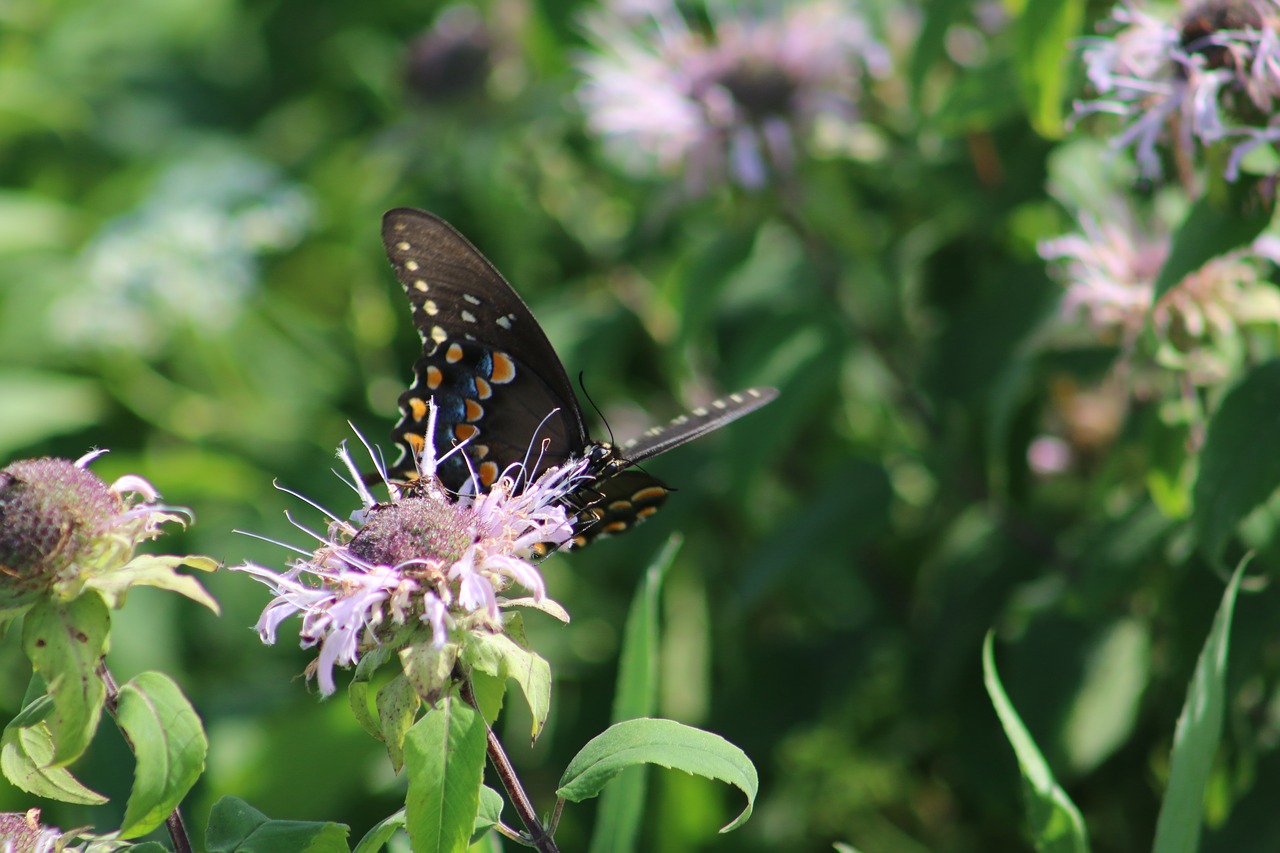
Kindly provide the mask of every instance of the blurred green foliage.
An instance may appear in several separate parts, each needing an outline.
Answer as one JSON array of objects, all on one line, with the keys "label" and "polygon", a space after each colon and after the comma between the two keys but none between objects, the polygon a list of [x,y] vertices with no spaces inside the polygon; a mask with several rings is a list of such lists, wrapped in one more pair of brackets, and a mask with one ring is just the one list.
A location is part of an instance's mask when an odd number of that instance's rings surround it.
[{"label": "blurred green foliage", "polygon": [[[1061,125],[1060,79],[1015,85],[1011,76],[1071,58],[1029,38],[1027,26],[982,35],[982,52],[958,63],[947,39],[976,32],[970,3],[872,5],[898,70],[871,85],[853,136],[801,164],[788,190],[688,197],[679,182],[623,176],[605,160],[572,101],[583,2],[489,0],[478,7],[492,38],[492,67],[481,88],[451,100],[405,86],[409,46],[440,12],[432,3],[202,0],[14,1],[0,5],[0,460],[111,449],[93,468],[106,479],[137,472],[198,521],[161,548],[281,566],[287,550],[239,532],[310,546],[283,514],[318,528],[321,516],[274,486],[300,492],[344,517],[358,500],[332,473],[334,448],[356,429],[383,446],[420,345],[377,236],[381,212],[398,204],[427,208],[453,222],[512,280],[620,439],[726,390],[767,383],[783,393],[768,409],[645,466],[679,488],[663,512],[633,533],[542,564],[552,593],[574,616],[569,626],[531,618],[533,644],[552,661],[556,695],[547,733],[527,747],[527,720],[512,702],[506,741],[544,809],[567,758],[609,722],[620,629],[640,573],[674,529],[687,537],[665,590],[662,714],[717,732],[744,749],[762,774],[755,818],[731,836],[714,835],[741,807],[732,791],[673,772],[652,774],[649,850],[823,850],[839,839],[874,853],[1025,850],[1017,766],[982,684],[981,639],[994,626],[1004,687],[1104,852],[1151,845],[1177,711],[1225,581],[1194,549],[1186,521],[1152,499],[1150,472],[1185,470],[1185,435],[1139,401],[1101,445],[1083,447],[1071,469],[1047,478],[1028,467],[1028,445],[1079,388],[1094,385],[1116,358],[1113,348],[1046,348],[1040,333],[1060,297],[1034,247],[1069,226],[1046,184],[1067,174],[1073,142],[1049,142],[1032,131]],[[140,589],[117,620],[110,662],[121,681],[146,668],[170,673],[203,716],[211,745],[209,770],[185,809],[197,839],[211,803],[232,793],[273,817],[347,822],[356,839],[403,801],[403,785],[341,701],[319,702],[300,677],[309,656],[285,642],[264,648],[252,629],[267,594],[244,576],[220,573],[207,583],[224,608],[220,619],[186,601]],[[1275,849],[1278,845],[1277,591],[1268,587],[1239,601],[1227,705],[1227,742],[1214,770],[1205,850]],[[76,773],[113,802],[99,811],[45,804],[48,823],[113,827],[123,812],[131,758],[121,739],[105,729]],[[0,648],[0,717],[16,713],[29,671],[11,635]],[[593,805],[568,808],[558,837],[567,851],[587,844]],[[1270,528],[1259,522],[1256,571],[1275,564]],[[0,782],[0,812],[29,808],[28,798]],[[1073,27],[1075,4],[1056,5],[1056,27]],[[910,44],[892,34],[907,17],[920,29]]]}]

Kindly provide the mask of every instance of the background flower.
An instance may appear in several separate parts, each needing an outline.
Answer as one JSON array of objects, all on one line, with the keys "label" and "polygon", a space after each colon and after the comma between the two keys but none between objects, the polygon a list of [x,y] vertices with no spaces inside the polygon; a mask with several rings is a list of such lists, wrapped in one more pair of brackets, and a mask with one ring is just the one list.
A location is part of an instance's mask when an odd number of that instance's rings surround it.
[{"label": "background flower", "polygon": [[799,3],[767,3],[751,6],[709,4],[709,24],[705,30],[685,17],[673,3],[618,4],[587,15],[584,21],[595,51],[579,61],[585,78],[578,92],[591,130],[605,139],[606,146],[631,168],[683,173],[690,188],[702,190],[728,179],[748,189],[760,189],[773,177],[793,170],[807,134],[820,117],[851,123],[856,117],[864,73],[883,74],[888,70],[888,52],[874,40],[855,6],[839,0],[811,0]]}]

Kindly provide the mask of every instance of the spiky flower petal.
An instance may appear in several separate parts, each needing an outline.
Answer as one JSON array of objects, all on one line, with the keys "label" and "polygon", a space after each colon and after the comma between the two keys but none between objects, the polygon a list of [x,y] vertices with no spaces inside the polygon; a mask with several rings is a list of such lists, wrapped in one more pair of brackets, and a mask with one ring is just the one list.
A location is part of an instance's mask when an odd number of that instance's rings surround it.
[{"label": "spiky flower petal", "polygon": [[1211,0],[1186,11],[1178,21],[1135,3],[1122,3],[1101,27],[1107,34],[1086,40],[1083,57],[1094,96],[1077,104],[1077,116],[1100,113],[1119,116],[1126,123],[1114,141],[1119,148],[1133,148],[1142,174],[1157,178],[1162,172],[1161,147],[1173,141],[1188,158],[1197,148],[1225,141],[1232,147],[1225,176],[1234,181],[1244,156],[1260,145],[1280,139],[1280,126],[1275,125],[1275,105],[1280,99],[1280,3],[1274,0]]},{"label": "spiky flower petal", "polygon": [[[300,636],[303,648],[321,648],[311,670],[325,696],[335,692],[334,666],[353,666],[364,651],[399,638],[412,643],[417,628],[430,632],[431,643],[441,649],[458,630],[501,631],[503,626],[504,592],[515,584],[526,589],[536,604],[546,599],[545,583],[530,560],[537,545],[545,542],[561,548],[572,540],[572,525],[559,501],[573,490],[587,465],[585,460],[549,470],[517,494],[521,471],[509,471],[486,494],[449,496],[435,477],[434,447],[428,440],[419,467],[422,477],[404,489],[391,487],[392,500],[379,504],[359,485],[363,506],[357,514],[359,525],[330,516],[329,530],[316,551],[295,561],[284,574],[253,564],[237,567],[271,588],[274,596],[256,625],[263,642],[274,644],[280,624],[294,614],[302,617]],[[356,470],[345,447],[339,453],[350,471]]]}]

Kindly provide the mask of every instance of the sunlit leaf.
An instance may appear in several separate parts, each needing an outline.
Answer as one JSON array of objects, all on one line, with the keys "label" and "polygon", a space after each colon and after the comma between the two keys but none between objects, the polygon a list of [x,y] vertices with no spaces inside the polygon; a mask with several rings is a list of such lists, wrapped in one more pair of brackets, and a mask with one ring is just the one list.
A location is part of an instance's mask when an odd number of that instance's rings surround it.
[{"label": "sunlit leaf", "polygon": [[720,829],[725,832],[738,828],[750,817],[758,787],[758,780],[754,766],[740,749],[717,735],[667,720],[657,719],[636,719],[614,724],[587,743],[571,761],[560,779],[557,796],[575,802],[580,802],[598,795],[610,781],[627,768],[647,764],[653,764],[732,784],[747,794],[747,807],[731,822]]},{"label": "sunlit leaf", "polygon": [[460,699],[456,690],[437,701],[408,732],[405,741],[405,766],[409,777],[406,803],[407,828],[415,853],[459,853],[466,850],[475,826],[486,751],[485,725],[480,713]]},{"label": "sunlit leaf", "polygon": [[34,795],[64,802],[97,805],[107,802],[107,798],[82,785],[66,768],[50,766],[54,755],[54,743],[42,720],[53,710],[53,699],[43,694],[20,712],[5,728],[0,740],[0,769],[7,780],[20,789]]},{"label": "sunlit leaf", "polygon": [[55,707],[45,722],[55,745],[54,765],[63,765],[76,759],[84,751],[96,730],[105,698],[105,688],[96,671],[107,650],[110,619],[106,605],[96,593],[88,593],[68,602],[41,600],[26,615],[23,625],[23,646],[34,668],[44,678]]},{"label": "sunlit leaf", "polygon": [[116,716],[118,724],[132,744],[136,761],[134,782],[120,830],[122,838],[138,837],[158,827],[181,802],[204,771],[208,745],[200,718],[177,685],[164,674],[145,671],[121,687]]}]

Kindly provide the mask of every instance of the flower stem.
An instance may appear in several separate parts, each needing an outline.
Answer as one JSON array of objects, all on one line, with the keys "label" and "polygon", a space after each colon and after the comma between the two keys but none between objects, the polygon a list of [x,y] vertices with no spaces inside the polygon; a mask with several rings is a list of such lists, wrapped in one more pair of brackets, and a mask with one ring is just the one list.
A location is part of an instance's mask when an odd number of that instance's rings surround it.
[{"label": "flower stem", "polygon": [[[193,848],[191,844],[179,809],[175,808],[173,812],[166,818],[165,823],[174,846],[176,853],[193,853]],[[117,715],[119,694],[119,686],[108,669],[104,660],[99,662],[97,672],[106,689],[105,702],[106,709],[113,719],[118,721]],[[131,751],[136,752],[135,745],[125,730],[119,729]]]},{"label": "flower stem", "polygon": [[[529,836],[529,843],[541,853],[559,853],[558,847],[542,825],[531,801],[524,789],[498,738],[486,722],[487,749],[489,758],[500,778],[514,807],[524,823]],[[478,709],[477,701],[469,681],[463,680],[461,687],[462,698],[469,704]]]}]

